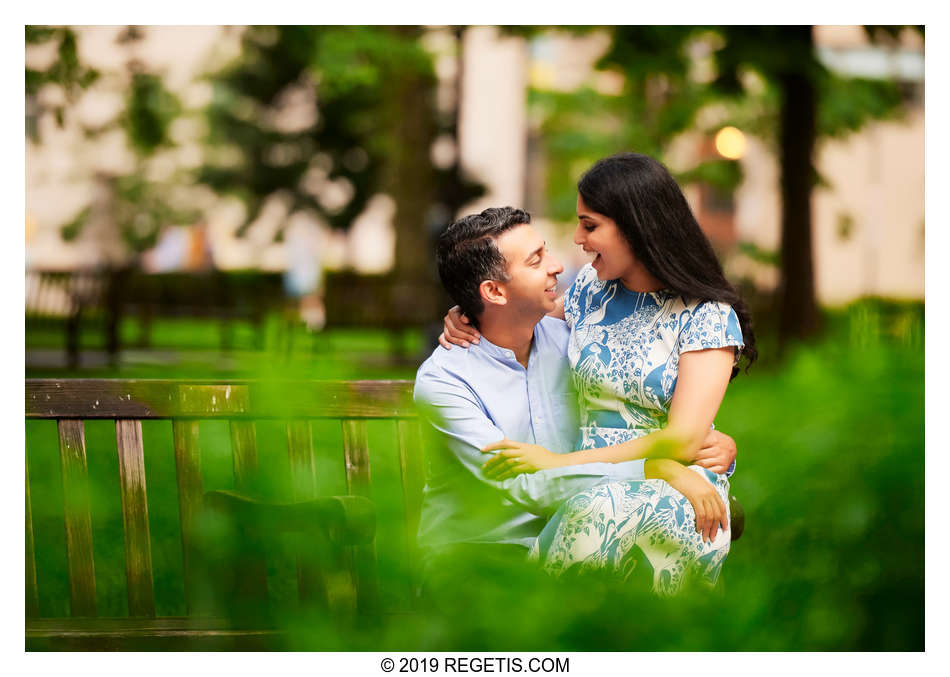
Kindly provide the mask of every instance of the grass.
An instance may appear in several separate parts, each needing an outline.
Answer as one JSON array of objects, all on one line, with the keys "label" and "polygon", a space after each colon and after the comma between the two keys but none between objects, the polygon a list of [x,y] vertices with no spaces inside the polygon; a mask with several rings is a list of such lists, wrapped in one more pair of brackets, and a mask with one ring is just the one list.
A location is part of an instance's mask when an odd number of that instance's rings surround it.
[{"label": "grass", "polygon": [[[530,569],[466,572],[465,588],[478,591],[463,612],[450,617],[431,612],[405,616],[374,631],[347,630],[322,620],[287,618],[294,631],[290,648],[406,650],[760,650],[922,651],[924,639],[924,372],[922,307],[893,308],[866,302],[828,315],[825,334],[819,341],[790,350],[781,360],[767,359],[731,383],[716,424],[737,440],[740,460],[731,486],[747,512],[746,532],[727,557],[719,589],[711,594],[685,594],[674,600],[658,600],[642,589],[604,576],[550,581]],[[27,440],[42,615],[67,615],[68,594],[55,423],[27,422]],[[101,615],[124,615],[123,543],[114,434],[109,421],[86,424],[90,476],[93,487],[93,528]],[[156,596],[159,614],[181,614],[181,574],[170,423],[146,422],[144,430]],[[381,520],[377,547],[384,605],[408,607],[401,501],[396,491],[398,467],[389,423],[371,424],[370,437],[374,494]],[[386,337],[369,332],[332,336],[323,357],[301,352],[287,359],[287,372],[343,378],[412,377],[413,367],[385,365]],[[200,424],[205,489],[230,488],[231,481],[227,425],[209,422]],[[341,493],[344,485],[338,428],[315,423],[313,432],[321,493]],[[286,436],[278,424],[258,425],[258,445],[274,491],[285,491],[287,468]],[[287,557],[270,571],[274,583],[293,579],[293,563]],[[265,355],[240,367],[249,376],[268,362]],[[148,374],[147,368],[132,366],[114,375]]]}]

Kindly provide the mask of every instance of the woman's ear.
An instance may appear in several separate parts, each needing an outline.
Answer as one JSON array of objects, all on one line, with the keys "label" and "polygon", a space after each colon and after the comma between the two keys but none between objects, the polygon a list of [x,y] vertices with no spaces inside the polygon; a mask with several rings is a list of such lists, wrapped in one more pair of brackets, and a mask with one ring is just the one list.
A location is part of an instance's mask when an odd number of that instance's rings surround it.
[{"label": "woman's ear", "polygon": [[479,291],[482,298],[486,304],[503,305],[507,304],[507,291],[503,283],[493,280],[484,280],[479,286]]}]

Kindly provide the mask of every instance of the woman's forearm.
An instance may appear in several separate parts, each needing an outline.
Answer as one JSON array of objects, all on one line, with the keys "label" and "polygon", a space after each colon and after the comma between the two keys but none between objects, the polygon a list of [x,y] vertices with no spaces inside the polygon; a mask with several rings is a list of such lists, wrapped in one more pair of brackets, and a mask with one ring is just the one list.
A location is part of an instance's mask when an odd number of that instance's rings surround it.
[{"label": "woman's forearm", "polygon": [[617,463],[641,459],[671,459],[678,462],[691,462],[700,446],[703,438],[694,434],[674,430],[669,427],[619,444],[599,448],[579,450],[563,456],[566,465],[600,462]]},{"label": "woman's forearm", "polygon": [[571,464],[596,463],[594,462],[616,463],[648,457],[652,448],[655,436],[662,431],[658,431],[639,438],[634,439],[618,444],[602,447],[575,451],[568,455],[571,459]]},{"label": "woman's forearm", "polygon": [[616,463],[638,459],[665,458],[689,464],[694,461],[715,417],[729,381],[733,362],[733,350],[728,348],[684,352],[680,358],[678,379],[671,400],[667,426],[663,429],[623,443],[600,448],[573,452],[564,456],[563,463],[568,464],[603,462]]}]

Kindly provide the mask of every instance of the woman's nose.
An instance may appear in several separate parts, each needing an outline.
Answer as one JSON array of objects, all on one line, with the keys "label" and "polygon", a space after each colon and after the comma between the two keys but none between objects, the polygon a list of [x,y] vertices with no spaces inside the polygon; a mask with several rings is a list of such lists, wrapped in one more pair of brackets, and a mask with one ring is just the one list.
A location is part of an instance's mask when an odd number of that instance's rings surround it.
[{"label": "woman's nose", "polygon": [[581,245],[585,242],[586,232],[579,224],[575,230],[573,242],[578,245]]}]

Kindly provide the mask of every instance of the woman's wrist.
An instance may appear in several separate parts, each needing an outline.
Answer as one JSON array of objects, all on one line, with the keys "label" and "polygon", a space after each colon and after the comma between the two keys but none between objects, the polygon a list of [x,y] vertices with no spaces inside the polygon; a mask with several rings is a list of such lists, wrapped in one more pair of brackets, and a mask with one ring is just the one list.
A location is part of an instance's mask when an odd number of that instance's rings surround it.
[{"label": "woman's wrist", "polygon": [[671,460],[683,464],[690,464],[695,461],[696,451],[695,445],[690,444],[686,436],[680,432],[669,427],[653,433],[647,437],[651,440],[649,450],[646,454],[646,458]]},{"label": "woman's wrist", "polygon": [[647,479],[660,479],[669,481],[677,475],[683,468],[681,464],[673,460],[665,458],[658,458],[654,459],[647,459],[644,464],[644,474]]}]

